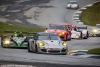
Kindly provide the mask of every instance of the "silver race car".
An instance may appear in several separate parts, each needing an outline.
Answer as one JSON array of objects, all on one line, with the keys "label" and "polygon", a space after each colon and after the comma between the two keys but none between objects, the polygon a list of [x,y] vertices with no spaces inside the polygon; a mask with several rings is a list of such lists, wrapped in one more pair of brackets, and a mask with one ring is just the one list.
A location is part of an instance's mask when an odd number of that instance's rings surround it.
[{"label": "silver race car", "polygon": [[28,44],[28,52],[33,52],[40,53],[44,53],[57,54],[61,54],[66,55],[68,51],[68,47],[66,42],[61,40],[58,35],[54,33],[50,33],[40,32],[41,33],[36,33],[33,39],[29,39]]},{"label": "silver race car", "polygon": [[79,4],[75,1],[70,1],[67,5],[67,9],[78,9],[79,8]]}]

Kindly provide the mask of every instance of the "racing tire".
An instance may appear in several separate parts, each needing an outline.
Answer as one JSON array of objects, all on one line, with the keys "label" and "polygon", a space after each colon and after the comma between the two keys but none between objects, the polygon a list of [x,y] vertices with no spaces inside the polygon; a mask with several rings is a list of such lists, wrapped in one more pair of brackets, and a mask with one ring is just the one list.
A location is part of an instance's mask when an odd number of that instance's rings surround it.
[{"label": "racing tire", "polygon": [[67,55],[67,53],[62,53],[62,55]]},{"label": "racing tire", "polygon": [[1,46],[4,48],[6,48],[3,43],[3,40],[1,38]]},{"label": "racing tire", "polygon": [[30,50],[29,41],[28,43],[28,47],[27,45],[28,52],[33,52]]},{"label": "racing tire", "polygon": [[38,53],[38,49],[37,45],[35,46],[36,50],[37,55],[39,52]]},{"label": "racing tire", "polygon": [[86,34],[86,38],[83,39],[86,39],[88,38],[88,31]]},{"label": "racing tire", "polygon": [[82,31],[80,37],[82,40]]},{"label": "racing tire", "polygon": [[4,48],[5,48],[3,44],[3,42],[1,42],[1,46]]}]

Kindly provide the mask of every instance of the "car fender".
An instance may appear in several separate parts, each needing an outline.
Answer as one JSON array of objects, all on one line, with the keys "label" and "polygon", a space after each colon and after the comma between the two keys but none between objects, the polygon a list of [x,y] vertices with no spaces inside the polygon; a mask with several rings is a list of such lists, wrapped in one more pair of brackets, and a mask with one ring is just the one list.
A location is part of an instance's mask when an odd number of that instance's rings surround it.
[{"label": "car fender", "polygon": [[83,30],[82,33],[83,34],[87,35],[88,30],[87,32],[87,30]]},{"label": "car fender", "polygon": [[34,39],[29,39],[28,44],[29,45],[31,52],[33,47],[34,50],[33,45]]}]

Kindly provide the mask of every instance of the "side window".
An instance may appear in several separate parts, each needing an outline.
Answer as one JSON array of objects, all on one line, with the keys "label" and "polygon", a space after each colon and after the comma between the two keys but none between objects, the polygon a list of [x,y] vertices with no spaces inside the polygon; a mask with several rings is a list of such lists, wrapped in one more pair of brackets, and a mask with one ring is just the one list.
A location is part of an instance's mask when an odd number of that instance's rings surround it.
[{"label": "side window", "polygon": [[37,34],[34,36],[34,40],[37,40],[38,39],[38,35]]}]

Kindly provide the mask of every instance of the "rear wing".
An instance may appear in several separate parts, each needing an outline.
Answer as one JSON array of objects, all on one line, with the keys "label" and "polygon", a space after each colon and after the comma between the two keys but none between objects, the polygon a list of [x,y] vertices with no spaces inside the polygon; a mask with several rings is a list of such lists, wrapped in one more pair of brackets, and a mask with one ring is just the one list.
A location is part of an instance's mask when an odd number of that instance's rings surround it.
[{"label": "rear wing", "polygon": [[87,29],[87,26],[83,27],[76,27],[79,29]]},{"label": "rear wing", "polygon": [[[17,32],[15,33],[19,33],[22,31],[16,31],[4,30],[4,33],[12,33]],[[39,32],[22,32],[24,34],[37,34]]]},{"label": "rear wing", "polygon": [[[22,31],[14,31],[8,30],[4,30],[4,34],[8,34],[6,33],[11,34],[15,33],[13,32],[19,33]],[[22,32],[22,34],[30,36],[28,35],[34,35],[38,33],[39,32]]]}]

